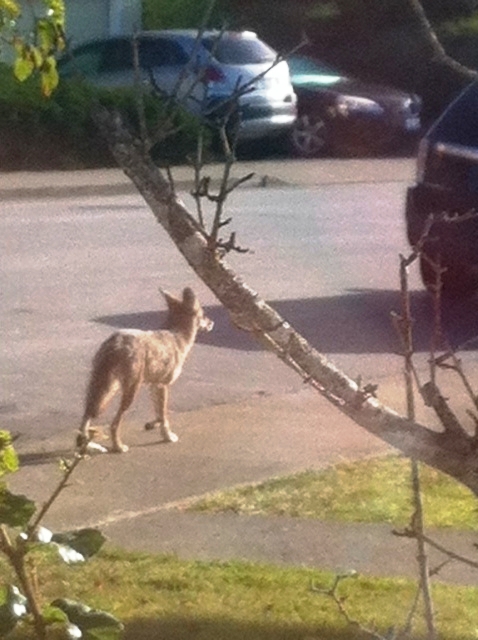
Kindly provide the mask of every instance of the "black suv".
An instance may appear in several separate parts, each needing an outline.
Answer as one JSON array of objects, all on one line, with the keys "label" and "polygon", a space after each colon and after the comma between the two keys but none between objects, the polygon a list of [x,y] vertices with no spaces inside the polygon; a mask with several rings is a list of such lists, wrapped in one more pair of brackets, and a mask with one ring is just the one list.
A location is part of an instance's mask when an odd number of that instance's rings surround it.
[{"label": "black suv", "polygon": [[[442,276],[443,292],[447,297],[458,298],[468,297],[478,291],[478,81],[473,81],[451,104],[433,125],[420,143],[418,154],[416,184],[407,190],[406,217],[408,239],[413,247],[421,237],[429,214],[446,214],[449,218],[476,211],[476,215],[470,215],[454,221],[437,221],[433,223],[424,246],[424,253],[447,269]],[[436,274],[423,254],[421,260],[421,274],[424,285],[430,290],[436,282]]]}]

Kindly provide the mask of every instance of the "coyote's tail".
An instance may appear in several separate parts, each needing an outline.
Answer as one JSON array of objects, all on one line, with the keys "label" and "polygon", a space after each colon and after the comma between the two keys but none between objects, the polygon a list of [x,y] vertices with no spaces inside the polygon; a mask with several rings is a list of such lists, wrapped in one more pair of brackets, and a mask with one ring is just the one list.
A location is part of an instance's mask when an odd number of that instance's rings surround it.
[{"label": "coyote's tail", "polygon": [[108,340],[99,349],[94,358],[86,393],[83,423],[97,417],[102,411],[114,390],[114,377],[112,369],[111,352]]}]

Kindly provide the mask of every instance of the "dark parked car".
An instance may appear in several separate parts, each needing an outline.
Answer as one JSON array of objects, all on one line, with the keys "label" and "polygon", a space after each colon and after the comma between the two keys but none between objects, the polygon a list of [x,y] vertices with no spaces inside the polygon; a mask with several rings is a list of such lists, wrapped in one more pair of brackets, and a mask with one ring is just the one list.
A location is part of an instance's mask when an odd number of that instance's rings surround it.
[{"label": "dark parked car", "polygon": [[[173,95],[191,113],[215,120],[224,111],[228,110],[233,100],[239,111],[239,137],[244,140],[265,137],[280,136],[289,130],[296,118],[296,98],[291,84],[287,62],[281,61],[275,64],[277,53],[250,31],[231,32],[206,31],[199,34],[197,30],[182,30],[144,31],[137,35],[140,73],[142,82],[147,84],[153,78],[156,87],[166,95]],[[107,88],[124,87],[135,88],[135,77],[132,38],[127,36],[117,36],[85,43],[59,61],[59,72],[64,78],[79,74],[92,84]],[[243,93],[238,98],[236,93],[242,89]]]},{"label": "dark parked car", "polygon": [[450,214],[446,217],[455,217],[454,221],[437,220],[432,226],[425,243],[421,263],[422,280],[429,290],[436,285],[435,271],[427,260],[426,254],[435,261],[439,260],[442,267],[446,269],[442,276],[443,293],[449,297],[462,298],[470,296],[478,290],[478,216],[459,216],[478,210],[478,82],[473,82],[451,104],[433,125],[419,144],[416,184],[407,190],[406,217],[408,239],[413,247],[421,239],[429,214]]},{"label": "dark parked car", "polygon": [[347,77],[322,62],[308,56],[292,55],[288,60],[292,83],[298,98],[298,118],[290,136],[292,149],[295,154],[304,157],[312,157],[325,154],[375,151],[397,145],[402,146],[411,136],[416,137],[420,129],[421,100],[418,96],[387,87]]}]

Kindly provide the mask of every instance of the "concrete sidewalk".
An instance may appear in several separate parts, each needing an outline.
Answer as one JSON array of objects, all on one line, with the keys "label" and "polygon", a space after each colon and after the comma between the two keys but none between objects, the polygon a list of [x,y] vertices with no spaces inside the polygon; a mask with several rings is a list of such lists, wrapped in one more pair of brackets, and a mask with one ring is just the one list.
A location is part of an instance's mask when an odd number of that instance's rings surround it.
[{"label": "concrete sidewalk", "polygon": [[[313,567],[338,573],[353,569],[362,575],[418,578],[417,549],[415,540],[394,535],[392,525],[327,522],[284,517],[245,516],[232,513],[212,514],[186,512],[176,509],[165,509],[136,518],[119,520],[101,529],[119,545],[127,549],[166,553],[187,559],[218,560],[226,561],[233,559],[290,566]],[[463,556],[478,561],[475,545],[477,538],[475,533],[440,530],[427,534],[445,548]],[[440,570],[438,581],[476,586],[478,578],[478,570],[454,561]],[[448,558],[442,553],[429,547],[430,569],[440,566]]]},{"label": "concrete sidewalk", "polygon": [[[316,469],[347,459],[356,459],[389,452],[389,448],[340,415],[312,390],[306,389],[297,394],[249,399],[236,404],[207,407],[173,416],[174,429],[181,437],[177,445],[159,443],[158,434],[142,432],[140,424],[126,424],[125,440],[131,445],[129,453],[122,455],[96,455],[81,464],[68,489],[63,493],[47,517],[45,525],[56,531],[90,526],[100,528],[113,544],[129,549],[172,554],[188,559],[241,560],[313,567],[337,572],[352,569],[367,575],[417,577],[416,546],[413,540],[393,535],[391,525],[348,524],[281,517],[246,516],[233,513],[205,514],[184,509],[194,497],[226,488],[310,469]],[[51,450],[46,442],[44,452],[29,452],[19,438],[18,449],[23,455],[23,466],[11,481],[12,488],[43,503],[58,480],[58,458],[66,454],[71,433],[65,433],[64,449]],[[456,553],[476,559],[476,533],[445,530],[430,534],[439,542]],[[443,567],[439,580],[463,584],[476,585],[478,572],[454,561]],[[438,566],[447,557],[431,549],[431,567]]]},{"label": "concrete sidewalk", "polygon": [[[255,177],[245,183],[244,187],[299,186],[368,182],[376,180],[378,170],[381,181],[392,182],[412,182],[414,173],[414,158],[384,158],[379,160],[365,160],[349,159],[345,160],[323,159],[319,161],[287,159],[239,162],[233,166],[232,173],[233,178],[238,178],[253,172]],[[23,198],[76,197],[92,195],[113,195],[135,193],[135,187],[120,169],[98,169],[93,170],[36,172],[0,172],[0,201]],[[187,166],[174,166],[171,170],[178,190],[191,189],[193,182],[193,170]],[[223,164],[212,164],[205,167],[204,174],[210,176],[213,183],[217,184],[222,176]]]}]

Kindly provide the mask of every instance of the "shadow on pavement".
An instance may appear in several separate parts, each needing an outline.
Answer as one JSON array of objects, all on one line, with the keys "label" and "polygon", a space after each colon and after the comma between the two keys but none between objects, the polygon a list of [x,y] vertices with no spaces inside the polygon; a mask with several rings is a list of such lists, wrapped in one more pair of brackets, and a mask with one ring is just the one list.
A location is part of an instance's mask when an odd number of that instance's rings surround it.
[{"label": "shadow on pavement", "polygon": [[[394,353],[399,351],[399,343],[391,321],[391,311],[400,312],[400,295],[397,291],[387,290],[354,289],[343,295],[326,297],[271,301],[270,305],[315,347],[325,353]],[[472,340],[465,348],[478,349],[478,300],[446,303],[442,311],[444,332],[451,345],[456,348]],[[232,325],[224,308],[218,305],[205,307],[205,312],[215,323],[214,332],[198,335],[198,342],[224,348],[251,351],[261,350],[261,346],[246,333],[237,329]],[[411,303],[414,320],[414,332],[415,350],[419,352],[428,351],[433,328],[432,297],[424,291],[412,291]],[[94,321],[120,329],[128,328],[155,330],[165,325],[166,311],[149,311],[135,314],[123,314],[98,317]]]},{"label": "shadow on pavement", "polygon": [[70,460],[74,454],[74,448],[61,450],[45,451],[36,453],[32,452],[18,454],[19,460],[21,466],[29,466],[54,463],[57,464],[62,459]]}]

